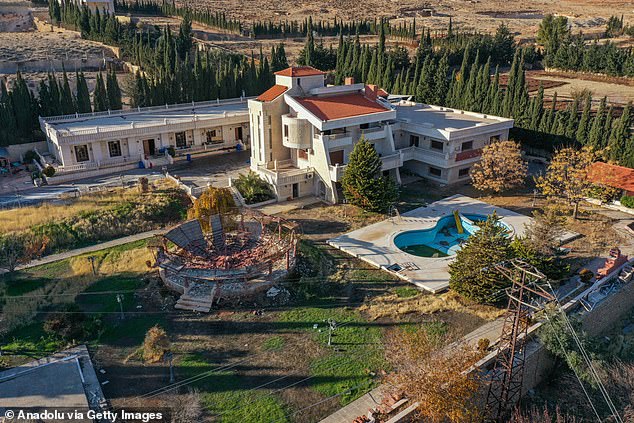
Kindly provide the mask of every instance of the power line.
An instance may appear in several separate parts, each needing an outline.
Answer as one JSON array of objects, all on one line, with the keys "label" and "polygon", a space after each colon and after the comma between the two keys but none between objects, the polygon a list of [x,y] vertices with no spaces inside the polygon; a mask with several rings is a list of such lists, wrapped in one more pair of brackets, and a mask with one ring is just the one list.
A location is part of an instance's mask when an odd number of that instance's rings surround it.
[{"label": "power line", "polygon": [[[601,422],[602,420],[595,406],[578,373],[574,366],[570,366],[578,381],[592,409],[596,416],[598,421]],[[557,329],[546,312],[546,318],[549,323],[553,329],[553,333],[557,340],[567,361],[570,362],[569,356],[567,352],[563,342],[557,333]]]}]

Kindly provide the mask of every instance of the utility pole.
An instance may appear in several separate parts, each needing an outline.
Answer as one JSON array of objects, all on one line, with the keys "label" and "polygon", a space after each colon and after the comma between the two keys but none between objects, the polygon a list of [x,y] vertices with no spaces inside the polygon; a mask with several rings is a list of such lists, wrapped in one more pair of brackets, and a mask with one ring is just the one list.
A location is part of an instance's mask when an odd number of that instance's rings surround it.
[{"label": "utility pole", "polygon": [[120,310],[120,319],[123,320],[124,320],[123,306],[123,298],[124,298],[123,294],[117,294],[116,297],[118,304],[119,302]]},{"label": "utility pole", "polygon": [[525,350],[530,316],[536,311],[542,310],[545,303],[557,300],[554,296],[539,285],[548,283],[546,276],[533,266],[517,259],[511,261],[493,265],[497,270],[512,282],[512,286],[505,291],[509,299],[497,352],[486,401],[487,421],[500,422],[505,422],[507,414],[520,398],[522,389],[525,359]]},{"label": "utility pole", "polygon": [[89,256],[86,258],[90,261],[91,265],[92,273],[93,275],[97,275],[96,269],[95,266],[95,261],[96,257],[94,256]]},{"label": "utility pole", "polygon": [[170,350],[165,353],[165,360],[168,361],[169,365],[169,383],[172,384],[175,382],[174,374],[173,369],[173,354]]},{"label": "utility pole", "polygon": [[336,330],[337,326],[337,324],[335,320],[330,318],[326,320],[324,320],[329,326],[328,340],[328,344],[326,345],[331,346],[332,344],[332,335],[335,330]]}]

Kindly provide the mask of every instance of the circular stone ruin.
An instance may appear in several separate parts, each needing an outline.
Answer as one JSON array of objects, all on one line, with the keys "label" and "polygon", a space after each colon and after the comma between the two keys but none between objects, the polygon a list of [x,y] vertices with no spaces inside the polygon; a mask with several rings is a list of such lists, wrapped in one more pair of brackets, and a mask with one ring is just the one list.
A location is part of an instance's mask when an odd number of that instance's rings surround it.
[{"label": "circular stone ruin", "polygon": [[166,286],[181,294],[174,308],[189,310],[209,312],[213,304],[224,302],[234,303],[249,302],[253,303],[270,302],[281,302],[288,297],[288,291],[274,285],[289,274],[295,266],[297,249],[297,225],[280,218],[245,209],[211,216],[208,221],[190,220],[176,226],[150,245],[160,277]]}]

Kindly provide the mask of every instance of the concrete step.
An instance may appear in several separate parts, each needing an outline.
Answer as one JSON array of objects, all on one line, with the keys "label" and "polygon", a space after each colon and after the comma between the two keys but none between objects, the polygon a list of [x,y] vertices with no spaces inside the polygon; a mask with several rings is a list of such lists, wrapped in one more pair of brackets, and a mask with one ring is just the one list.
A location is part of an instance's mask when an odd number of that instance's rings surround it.
[{"label": "concrete step", "polygon": [[176,303],[185,306],[191,306],[202,307],[211,308],[211,302],[201,301],[191,300],[187,300],[187,299],[183,300],[179,299]]},{"label": "concrete step", "polygon": [[210,309],[209,307],[203,307],[187,305],[182,305],[178,303],[176,303],[174,307],[176,309],[194,311],[209,313]]}]

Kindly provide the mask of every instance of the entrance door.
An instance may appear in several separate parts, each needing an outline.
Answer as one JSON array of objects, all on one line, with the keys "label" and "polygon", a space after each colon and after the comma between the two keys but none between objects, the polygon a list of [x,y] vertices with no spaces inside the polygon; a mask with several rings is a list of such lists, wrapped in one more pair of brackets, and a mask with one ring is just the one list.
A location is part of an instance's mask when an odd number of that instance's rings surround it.
[{"label": "entrance door", "polygon": [[234,131],[235,133],[235,139],[238,140],[242,140],[243,138],[243,128],[241,127],[236,127]]},{"label": "entrance door", "polygon": [[299,197],[299,185],[298,183],[294,183],[293,185],[292,183],[292,198],[296,198]]},{"label": "entrance door", "polygon": [[154,139],[145,139],[147,140],[143,140],[143,143],[144,155],[149,156],[154,155],[155,153],[155,143]]}]

